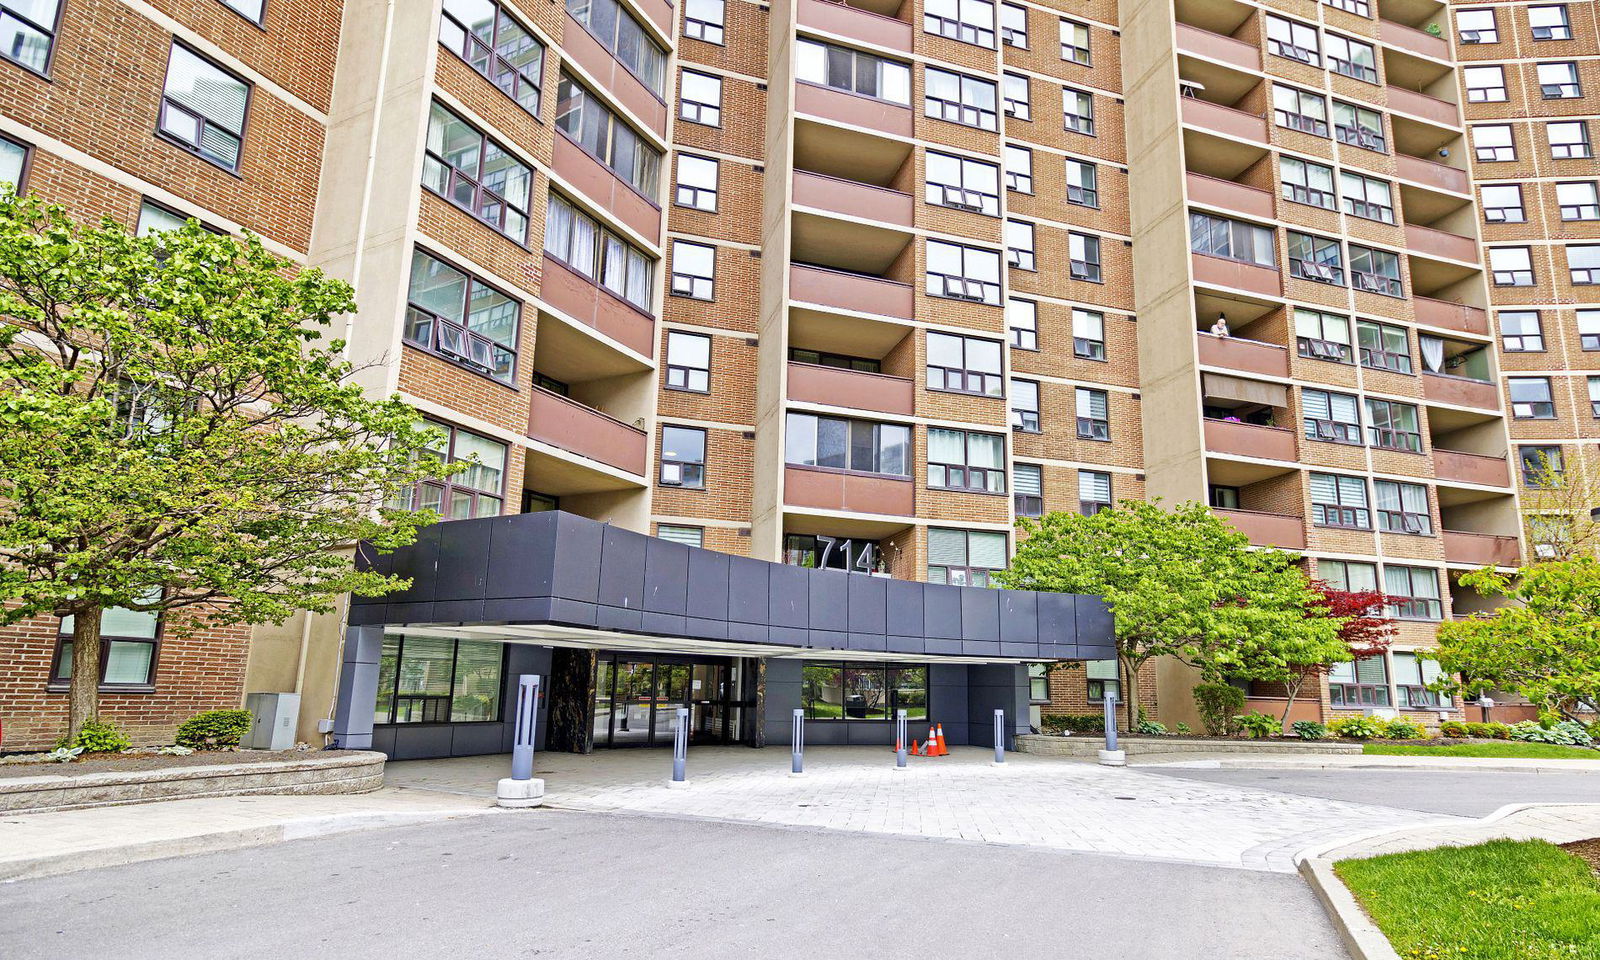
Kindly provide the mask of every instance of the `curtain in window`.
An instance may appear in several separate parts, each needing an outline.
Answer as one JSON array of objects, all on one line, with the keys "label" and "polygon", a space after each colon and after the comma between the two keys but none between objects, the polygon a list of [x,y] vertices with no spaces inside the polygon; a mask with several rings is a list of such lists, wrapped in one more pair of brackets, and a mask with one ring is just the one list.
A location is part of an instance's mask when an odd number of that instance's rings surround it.
[{"label": "curtain in window", "polygon": [[1419,343],[1420,353],[1427,371],[1440,374],[1444,369],[1444,341],[1440,338],[1423,334],[1419,336]]},{"label": "curtain in window", "polygon": [[928,459],[931,463],[960,464],[966,463],[964,432],[930,427],[928,433],[929,450]]}]

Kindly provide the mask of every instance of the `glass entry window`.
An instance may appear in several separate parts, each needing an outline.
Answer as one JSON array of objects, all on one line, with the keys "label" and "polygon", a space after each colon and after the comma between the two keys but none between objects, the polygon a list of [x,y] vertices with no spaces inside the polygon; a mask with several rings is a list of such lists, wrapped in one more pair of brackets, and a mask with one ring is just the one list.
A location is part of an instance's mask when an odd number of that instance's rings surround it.
[{"label": "glass entry window", "polygon": [[738,668],[724,660],[709,661],[680,657],[631,658],[626,655],[601,655],[597,663],[593,725],[595,747],[670,746],[677,727],[676,708],[689,708],[690,743],[729,743],[737,737],[739,708],[731,699]]}]

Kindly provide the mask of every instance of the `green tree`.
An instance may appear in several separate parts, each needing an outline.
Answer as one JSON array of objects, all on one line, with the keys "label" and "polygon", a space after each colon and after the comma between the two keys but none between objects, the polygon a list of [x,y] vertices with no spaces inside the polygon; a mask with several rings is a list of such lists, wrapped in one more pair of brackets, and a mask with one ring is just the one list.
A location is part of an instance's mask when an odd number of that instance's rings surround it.
[{"label": "green tree", "polygon": [[328,611],[341,592],[382,593],[404,586],[405,580],[355,570],[350,547],[365,540],[381,551],[410,542],[432,512],[382,508],[384,501],[422,478],[446,475],[452,468],[427,455],[431,434],[399,399],[370,400],[355,382],[341,342],[323,338],[334,317],[354,310],[350,286],[274,256],[254,237],[215,236],[195,223],[150,237],[136,237],[112,221],[80,226],[58,207],[6,192],[0,192],[0,624],[48,614],[73,617],[69,736],[97,715],[101,616],[108,607],[168,613],[165,629],[182,634],[216,624],[281,622],[297,610]]},{"label": "green tree", "polygon": [[1537,563],[1509,575],[1485,569],[1462,575],[1460,582],[1486,597],[1501,597],[1507,602],[1491,611],[1440,624],[1437,635],[1438,648],[1428,653],[1438,661],[1445,674],[1437,684],[1442,691],[1468,693],[1493,688],[1524,696],[1545,714],[1577,719],[1579,704],[1600,705],[1600,561],[1589,555]]},{"label": "green tree", "polygon": [[1243,673],[1269,674],[1271,665],[1311,650],[1334,653],[1338,621],[1308,614],[1320,601],[1290,553],[1250,549],[1248,538],[1225,524],[1201,503],[1185,503],[1170,512],[1156,503],[1125,501],[1118,508],[1093,514],[1053,513],[1039,519],[1018,521],[1025,535],[1008,569],[996,577],[1006,587],[1103,596],[1113,612],[1119,663],[1125,678],[1126,706],[1130,727],[1138,714],[1137,675],[1144,664],[1159,656],[1171,656],[1198,668],[1213,683]]}]

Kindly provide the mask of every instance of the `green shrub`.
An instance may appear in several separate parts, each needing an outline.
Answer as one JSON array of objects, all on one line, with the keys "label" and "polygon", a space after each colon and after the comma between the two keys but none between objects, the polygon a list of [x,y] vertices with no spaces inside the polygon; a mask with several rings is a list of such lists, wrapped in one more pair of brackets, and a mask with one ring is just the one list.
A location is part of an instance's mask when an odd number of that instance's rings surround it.
[{"label": "green shrub", "polygon": [[1328,735],[1328,727],[1319,721],[1305,720],[1293,722],[1291,729],[1300,739],[1310,741],[1325,739]]},{"label": "green shrub", "polygon": [[215,710],[203,712],[185,721],[178,727],[175,738],[176,744],[195,750],[211,750],[237,746],[241,737],[249,731],[253,721],[253,715],[248,710]]},{"label": "green shrub", "polygon": [[1460,721],[1443,721],[1440,726],[1441,735],[1448,737],[1459,738],[1470,736],[1470,724]]},{"label": "green shrub", "polygon": [[1245,695],[1242,690],[1228,684],[1203,683],[1193,687],[1193,695],[1203,723],[1212,736],[1227,736],[1235,732],[1234,718],[1244,709]]},{"label": "green shrub", "polygon": [[1375,719],[1363,716],[1336,718],[1328,724],[1330,731],[1337,737],[1360,740],[1367,740],[1382,737],[1385,729]]},{"label": "green shrub", "polygon": [[115,753],[128,749],[132,742],[112,723],[95,719],[91,719],[84,722],[77,736],[69,741],[65,736],[56,743],[57,748],[80,748],[83,753]]},{"label": "green shrub", "polygon": [[1426,730],[1419,724],[1409,719],[1400,717],[1381,722],[1382,736],[1388,739],[1403,740],[1422,739],[1426,737]]},{"label": "green shrub", "polygon": [[1157,736],[1167,734],[1167,729],[1165,725],[1149,718],[1141,706],[1138,713],[1137,732],[1142,735]]},{"label": "green shrub", "polygon": [[1192,729],[1186,722],[1178,722],[1175,727],[1175,732],[1179,735],[1188,735],[1193,733]]},{"label": "green shrub", "polygon": [[1237,727],[1247,732],[1252,739],[1260,739],[1269,737],[1281,732],[1281,722],[1279,718],[1271,714],[1256,712],[1247,714],[1237,715],[1232,718]]},{"label": "green shrub", "polygon": [[1059,734],[1064,732],[1087,733],[1104,733],[1104,716],[1099,714],[1043,714],[1041,718],[1041,728],[1045,733]]},{"label": "green shrub", "polygon": [[1469,735],[1476,738],[1493,739],[1509,739],[1511,729],[1509,725],[1499,722],[1468,722],[1466,725]]},{"label": "green shrub", "polygon": [[1566,745],[1588,746],[1593,740],[1582,724],[1572,721],[1561,721],[1547,728],[1532,720],[1520,722],[1512,726],[1509,733],[1510,739],[1521,741]]}]

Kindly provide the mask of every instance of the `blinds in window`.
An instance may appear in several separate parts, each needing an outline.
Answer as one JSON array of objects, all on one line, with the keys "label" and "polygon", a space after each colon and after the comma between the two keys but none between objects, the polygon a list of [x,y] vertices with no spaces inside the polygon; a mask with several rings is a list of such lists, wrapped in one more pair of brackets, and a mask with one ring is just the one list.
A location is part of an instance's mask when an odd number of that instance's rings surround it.
[{"label": "blinds in window", "polygon": [[992,569],[1003,569],[1007,562],[1007,542],[1005,534],[994,532],[970,532],[969,537],[969,550],[970,566]]},{"label": "blinds in window", "polygon": [[967,536],[966,531],[942,529],[930,529],[928,543],[929,565],[946,566],[967,566]]},{"label": "blinds in window", "polygon": [[1042,486],[1041,469],[1038,465],[1018,464],[1014,466],[1013,479],[1015,492],[1024,495],[1042,495]]}]

